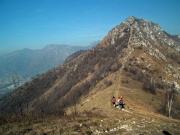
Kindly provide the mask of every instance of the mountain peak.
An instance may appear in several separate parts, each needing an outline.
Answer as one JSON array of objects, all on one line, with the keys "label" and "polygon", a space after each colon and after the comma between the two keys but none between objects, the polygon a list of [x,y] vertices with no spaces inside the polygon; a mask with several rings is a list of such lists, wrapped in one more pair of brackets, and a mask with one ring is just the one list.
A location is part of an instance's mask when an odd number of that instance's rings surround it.
[{"label": "mountain peak", "polygon": [[139,19],[134,16],[131,16],[127,18],[123,23],[124,24],[131,26],[133,23],[138,22],[144,23],[148,23],[145,18]]},{"label": "mountain peak", "polygon": [[125,23],[123,24],[129,25],[133,23],[134,23],[134,22],[137,18],[133,16],[128,17],[123,23]]},{"label": "mountain peak", "polygon": [[[148,41],[151,39],[151,41],[155,42],[159,42],[157,45],[160,43],[162,45],[167,45],[173,48],[177,51],[180,51],[180,45],[179,47],[180,40],[177,35],[176,39],[175,37],[173,37],[177,40],[172,40],[172,38],[173,36],[164,31],[158,24],[151,21],[146,21],[146,19],[142,18],[143,19],[139,19],[133,16],[130,16],[123,22],[119,25],[114,28],[108,33],[108,37],[110,38],[112,46],[114,43],[115,45],[116,39],[124,38],[122,37],[126,36],[126,39],[129,35],[129,45],[132,44],[136,46],[142,45],[149,48],[150,47],[151,49],[153,44]],[[136,43],[137,42],[139,43]]]}]

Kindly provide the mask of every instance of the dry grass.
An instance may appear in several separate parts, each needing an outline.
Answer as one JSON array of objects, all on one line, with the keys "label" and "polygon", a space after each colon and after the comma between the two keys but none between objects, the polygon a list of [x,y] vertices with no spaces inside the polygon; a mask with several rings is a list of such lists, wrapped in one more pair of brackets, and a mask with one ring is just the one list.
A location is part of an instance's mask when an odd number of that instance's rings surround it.
[{"label": "dry grass", "polygon": [[[77,105],[67,108],[67,116],[62,117],[56,116],[49,116],[37,118],[32,117],[25,117],[20,120],[17,118],[13,120],[7,119],[7,121],[0,125],[0,134],[7,135],[17,134],[20,135],[57,135],[62,134],[66,135],[105,134],[115,134],[113,135],[126,134],[131,135],[138,134],[157,135],[162,134],[162,130],[166,130],[173,135],[180,134],[180,121],[166,117],[156,112],[160,106],[164,93],[162,90],[157,90],[157,94],[155,95],[146,92],[142,90],[142,83],[136,81],[125,75],[127,74],[120,71],[117,71],[106,78],[102,80],[92,87],[90,92],[86,95],[83,96]],[[119,107],[114,108],[111,103],[112,96],[117,97],[123,95],[126,106],[125,105],[125,110],[119,110]],[[105,79],[112,80],[112,85],[108,85],[104,84]],[[77,112],[77,115],[74,114],[74,108]],[[127,80],[125,84],[122,80]]]},{"label": "dry grass", "polygon": [[[63,117],[55,116],[49,116],[37,118],[23,118],[20,121],[16,120],[11,121],[7,119],[7,121],[0,125],[0,134],[9,135],[13,134],[24,135],[57,135],[62,134],[66,135],[93,134],[112,134],[117,135],[121,134],[134,135],[134,134],[157,135],[162,134],[162,131],[165,130],[169,131],[173,135],[180,134],[180,121],[166,117],[158,113],[158,109],[160,109],[164,96],[164,92],[161,90],[157,90],[155,95],[146,92],[142,90],[142,83],[134,80],[120,69],[120,70],[109,75],[103,79],[99,81],[94,85],[90,87],[88,94],[82,96],[80,100],[77,105],[72,106],[66,109],[67,116]],[[112,96],[115,96],[117,98],[122,95],[124,97],[125,105],[125,110],[119,110],[119,107],[114,108],[111,103]],[[91,78],[92,74],[89,74],[86,80]],[[76,117],[74,111],[74,110],[78,111]],[[111,82],[110,85],[107,85],[108,81]]]},{"label": "dry grass", "polygon": [[26,121],[17,122],[8,124],[8,123],[4,124],[0,126],[0,134],[7,135],[17,134],[20,135],[57,135],[61,134],[68,135],[72,135],[105,134],[112,134],[117,135],[122,134],[135,135],[133,134],[157,135],[161,134],[163,130],[167,130],[169,132],[173,135],[176,135],[180,133],[179,129],[180,123],[179,121],[177,121],[157,115],[144,112],[137,112],[134,110],[120,110],[116,108],[111,107],[111,111],[106,112],[105,114],[104,110],[97,109],[80,113],[76,116],[72,115],[69,115],[65,117],[51,116],[47,116],[43,118],[32,119],[28,124]]}]

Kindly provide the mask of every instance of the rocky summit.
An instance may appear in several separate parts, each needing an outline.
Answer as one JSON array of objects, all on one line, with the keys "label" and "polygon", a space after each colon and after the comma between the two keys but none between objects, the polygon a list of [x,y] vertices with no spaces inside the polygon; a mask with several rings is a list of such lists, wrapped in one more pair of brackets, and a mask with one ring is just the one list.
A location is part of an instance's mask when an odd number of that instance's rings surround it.
[{"label": "rocky summit", "polygon": [[[171,35],[161,29],[159,25],[152,22],[148,22],[144,19],[138,19],[132,16],[128,18],[119,25],[113,28],[96,47],[90,50],[77,52],[69,57],[64,64],[47,72],[28,82],[19,88],[13,93],[0,101],[0,113],[3,119],[1,131],[5,134],[11,133],[22,134],[91,134],[126,134],[130,135],[139,134],[152,134],[156,135],[163,134],[180,134],[179,125],[180,127],[180,95],[179,97],[180,87],[179,81],[180,73],[180,53],[179,55],[180,40],[177,36]],[[110,101],[113,96],[117,98],[122,95],[125,103],[125,108],[114,107]],[[17,116],[30,122],[22,121],[18,123],[19,128],[15,128],[18,120],[9,116]],[[13,122],[9,124],[7,120]]]}]

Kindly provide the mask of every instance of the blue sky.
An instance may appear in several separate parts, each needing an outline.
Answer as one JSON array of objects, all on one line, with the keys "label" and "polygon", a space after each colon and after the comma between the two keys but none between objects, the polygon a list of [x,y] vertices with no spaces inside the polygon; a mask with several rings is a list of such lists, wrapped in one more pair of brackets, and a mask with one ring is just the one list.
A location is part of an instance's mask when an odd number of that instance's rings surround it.
[{"label": "blue sky", "polygon": [[122,22],[130,16],[134,16],[138,18],[144,18],[148,21],[152,21],[159,24],[164,30],[171,34],[180,34],[180,0],[0,0],[0,54],[5,53],[24,48],[36,49],[41,48],[49,44],[57,44],[80,45],[89,45],[93,41],[100,40],[114,27]]}]

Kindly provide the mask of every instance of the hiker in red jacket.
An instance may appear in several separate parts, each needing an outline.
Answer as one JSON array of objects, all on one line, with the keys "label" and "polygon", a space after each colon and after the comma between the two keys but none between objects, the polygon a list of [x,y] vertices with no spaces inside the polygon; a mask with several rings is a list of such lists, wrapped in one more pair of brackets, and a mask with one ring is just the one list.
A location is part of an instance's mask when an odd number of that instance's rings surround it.
[{"label": "hiker in red jacket", "polygon": [[116,99],[113,95],[112,102],[113,106],[116,107]]}]

